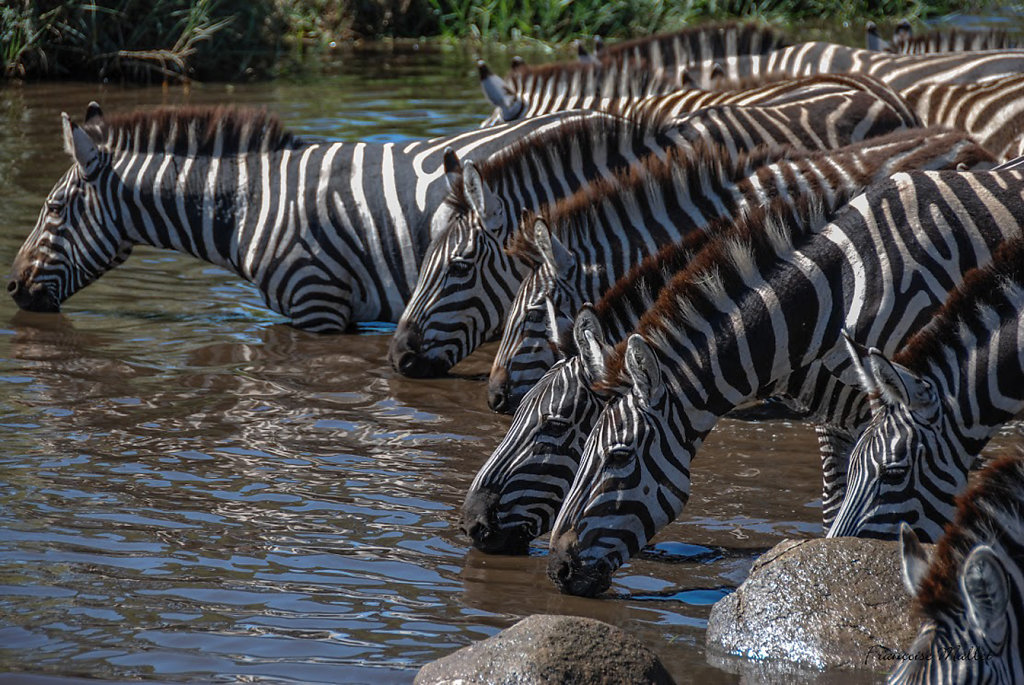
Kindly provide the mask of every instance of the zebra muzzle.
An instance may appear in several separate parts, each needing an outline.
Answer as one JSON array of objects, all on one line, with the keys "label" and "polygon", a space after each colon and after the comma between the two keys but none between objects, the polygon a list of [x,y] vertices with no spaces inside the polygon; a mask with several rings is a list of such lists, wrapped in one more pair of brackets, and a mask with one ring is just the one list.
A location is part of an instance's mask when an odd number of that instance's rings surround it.
[{"label": "zebra muzzle", "polygon": [[463,507],[460,528],[472,540],[474,547],[486,553],[493,554],[523,555],[527,553],[531,537],[525,525],[512,527],[501,527],[496,520],[497,508],[500,494],[486,488],[479,488],[469,491]]},{"label": "zebra muzzle", "polygon": [[401,322],[396,329],[389,346],[388,355],[388,361],[397,372],[405,376],[416,378],[438,377],[446,374],[450,367],[446,360],[426,356],[422,349],[423,340],[421,330],[415,323]]},{"label": "zebra muzzle", "polygon": [[13,279],[8,283],[7,290],[19,308],[24,310],[36,312],[58,312],[60,308],[58,303],[52,297],[48,289],[43,284],[35,283],[29,285],[17,279]]},{"label": "zebra muzzle", "polygon": [[591,564],[585,564],[580,556],[578,537],[574,530],[568,530],[552,541],[549,554],[547,574],[562,593],[586,597],[594,597],[608,589],[611,583],[611,567],[601,560]]}]

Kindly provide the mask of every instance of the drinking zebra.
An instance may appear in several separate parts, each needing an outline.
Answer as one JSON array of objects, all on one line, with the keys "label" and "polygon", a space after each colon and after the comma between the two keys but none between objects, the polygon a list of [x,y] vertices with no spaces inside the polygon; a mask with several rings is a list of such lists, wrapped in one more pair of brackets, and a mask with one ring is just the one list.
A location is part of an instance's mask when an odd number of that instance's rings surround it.
[{"label": "drinking zebra", "polygon": [[[558,133],[527,139],[509,155],[500,155],[463,171],[464,179],[455,178],[455,189],[445,206],[450,209],[445,227],[425,261],[416,288],[399,323],[389,351],[389,360],[398,371],[410,375],[435,375],[446,371],[499,331],[505,315],[527,267],[505,252],[523,209],[536,210],[580,187],[579,178],[601,176],[584,164],[592,155],[599,160],[608,144],[581,131],[579,149],[556,142]],[[918,120],[900,99],[868,78],[826,76],[774,84],[738,95],[739,105],[701,110],[676,123],[676,129],[670,131],[663,112],[653,105],[622,115],[651,133],[636,132],[638,150],[628,158],[639,158],[645,149],[667,148],[666,140],[675,139],[674,146],[700,140],[723,144],[733,156],[762,143],[801,143],[812,148],[837,147],[898,128],[917,126]],[[656,97],[651,102],[663,101],[674,114],[676,102]],[[486,229],[480,218],[494,214]],[[644,121],[657,123],[659,134]],[[616,135],[614,140],[628,142],[629,138]],[[609,171],[622,165],[608,163]],[[551,181],[565,176],[569,182]]]},{"label": "drinking zebra", "polygon": [[1024,507],[1024,457],[1001,458],[982,472],[975,486],[958,498],[956,517],[934,551],[931,560],[909,526],[901,529],[901,555],[904,584],[916,600],[922,621],[919,633],[887,680],[890,685],[918,683],[986,683],[1004,685],[1024,682],[1024,634],[1020,617],[1024,609],[1024,542],[1022,514]]},{"label": "drinking zebra", "polygon": [[[1020,236],[1024,212],[1024,176],[1018,172],[941,172],[900,173],[857,197],[821,232],[805,237],[787,235],[781,226],[747,238],[719,244],[718,258],[696,261],[664,291],[625,344],[620,343],[607,365],[601,388],[616,395],[606,406],[587,440],[581,466],[553,528],[549,574],[564,592],[594,595],[608,586],[612,572],[681,512],[689,495],[689,462],[719,417],[744,402],[766,394],[789,395],[814,412],[816,419],[853,437],[867,421],[866,397],[857,388],[840,333],[845,327],[856,339],[890,353],[926,321],[966,270],[990,262],[992,251],[1003,241]],[[845,467],[822,474],[834,491],[842,492]]]},{"label": "drinking zebra", "polygon": [[[664,285],[686,269],[692,257],[711,236],[743,235],[760,231],[768,223],[784,224],[792,231],[812,232],[824,226],[826,217],[860,189],[855,185],[827,191],[820,180],[813,180],[814,191],[804,192],[797,201],[783,197],[766,206],[757,205],[736,223],[731,215],[712,222],[704,231],[690,232],[685,240],[667,247],[636,265],[591,308],[584,306],[575,319],[572,336],[552,335],[552,342],[563,356],[525,395],[507,434],[474,479],[463,509],[462,526],[478,547],[487,551],[522,551],[530,539],[547,532],[575,476],[586,439],[608,395],[591,386],[602,377],[613,344],[625,338],[657,299]],[[919,152],[891,162],[913,168],[920,165],[957,163],[947,156],[954,148],[972,149],[960,134],[950,132],[936,137],[922,136]],[[831,460],[831,435],[824,435],[822,449],[824,459]],[[549,319],[555,315],[554,307],[543,307]],[[884,178],[885,169],[876,172]],[[836,501],[834,493],[826,499]]]},{"label": "drinking zebra", "polygon": [[446,192],[442,157],[449,146],[461,155],[487,155],[530,132],[559,125],[561,115],[432,140],[382,144],[306,142],[286,132],[276,118],[258,111],[211,108],[166,109],[105,118],[97,103],[90,103],[82,126],[63,115],[63,139],[74,163],[50,191],[35,227],[16,256],[8,291],[21,308],[56,312],[64,300],[127,259],[134,245],[142,243],[184,252],[229,269],[257,286],[268,306],[298,327],[314,331],[342,331],[353,321],[397,319],[416,281],[419,264],[431,236],[432,219]]},{"label": "drinking zebra", "polygon": [[850,346],[866,391],[877,397],[872,422],[859,439],[850,456],[847,493],[828,536],[848,535],[895,538],[903,521],[926,541],[937,541],[953,515],[954,499],[966,485],[968,474],[983,447],[998,429],[1024,409],[1024,240],[1010,240],[997,250],[989,267],[969,273],[932,321],[910,338],[891,361],[876,349],[866,351]]},{"label": "drinking zebra", "polygon": [[508,312],[500,346],[492,365],[488,393],[491,409],[512,412],[524,394],[555,361],[555,348],[549,344],[547,312],[552,312],[557,337],[567,332],[581,304],[598,300],[631,266],[667,243],[719,217],[737,217],[751,207],[765,205],[778,196],[793,202],[808,196],[820,197],[831,212],[871,184],[901,170],[954,169],[961,163],[970,168],[993,159],[961,132],[910,129],[823,153],[796,153],[740,160],[731,166],[719,147],[705,148],[708,160],[671,152],[667,160],[648,160],[614,182],[594,183],[569,199],[547,208],[539,217],[546,228],[537,233],[532,220],[520,232],[510,251],[535,265],[524,280]]}]

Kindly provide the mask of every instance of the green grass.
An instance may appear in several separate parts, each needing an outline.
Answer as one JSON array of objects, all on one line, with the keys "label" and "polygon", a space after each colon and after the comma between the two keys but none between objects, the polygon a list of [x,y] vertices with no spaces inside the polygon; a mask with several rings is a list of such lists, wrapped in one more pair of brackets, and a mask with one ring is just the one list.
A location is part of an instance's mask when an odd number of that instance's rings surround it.
[{"label": "green grass", "polygon": [[[437,36],[478,51],[496,44],[563,43],[577,37],[599,35],[613,39],[640,36],[715,19],[744,18],[761,20],[784,26],[809,22],[859,31],[867,18],[890,24],[902,17],[917,19],[957,12],[986,13],[985,3],[974,0],[622,0],[276,0],[8,0],[0,9],[0,69],[7,78],[41,79],[48,78],[135,81],[237,80],[270,77],[292,71],[338,44],[360,38]],[[1014,12],[1024,14],[1024,0],[1015,1]]]}]

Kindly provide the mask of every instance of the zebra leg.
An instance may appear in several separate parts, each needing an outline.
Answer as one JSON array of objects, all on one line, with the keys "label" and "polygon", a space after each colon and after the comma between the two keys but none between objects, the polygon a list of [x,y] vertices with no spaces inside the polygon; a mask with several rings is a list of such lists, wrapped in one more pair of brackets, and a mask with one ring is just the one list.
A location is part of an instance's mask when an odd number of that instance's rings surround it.
[{"label": "zebra leg", "polygon": [[818,440],[822,466],[823,489],[822,493],[823,507],[822,513],[824,530],[829,530],[842,504],[846,489],[849,456],[856,442],[855,437],[848,432],[830,424],[817,424],[815,428]]}]

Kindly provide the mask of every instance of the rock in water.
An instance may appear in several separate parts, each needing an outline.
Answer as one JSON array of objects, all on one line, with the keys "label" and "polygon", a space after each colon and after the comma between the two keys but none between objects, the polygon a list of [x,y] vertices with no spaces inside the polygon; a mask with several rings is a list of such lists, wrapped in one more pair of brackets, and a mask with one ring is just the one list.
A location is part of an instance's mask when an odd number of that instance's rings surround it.
[{"label": "rock in water", "polygon": [[530,616],[492,637],[459,650],[422,667],[415,679],[415,685],[433,685],[459,683],[472,684],[512,684],[539,683],[588,685],[592,683],[606,683],[610,685],[671,684],[672,680],[656,655],[634,637],[615,626],[589,618],[540,614]]},{"label": "rock in water", "polygon": [[785,540],[758,559],[744,583],[733,593],[714,604],[709,620],[706,638],[709,653],[736,655],[768,662],[783,660],[814,669],[861,669],[887,672],[894,666],[891,656],[910,646],[917,633],[918,625],[912,614],[912,600],[902,584],[898,542],[853,538]]}]

